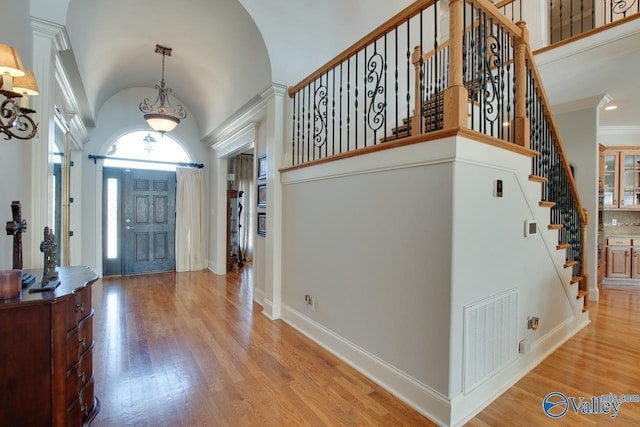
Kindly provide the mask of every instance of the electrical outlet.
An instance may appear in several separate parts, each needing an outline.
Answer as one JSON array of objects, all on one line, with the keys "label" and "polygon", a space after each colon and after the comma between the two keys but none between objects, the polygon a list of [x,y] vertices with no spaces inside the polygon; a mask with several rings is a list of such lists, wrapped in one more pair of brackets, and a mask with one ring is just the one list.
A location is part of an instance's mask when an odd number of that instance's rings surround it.
[{"label": "electrical outlet", "polygon": [[307,294],[305,296],[305,303],[313,312],[315,309],[315,301],[313,297],[311,295]]}]

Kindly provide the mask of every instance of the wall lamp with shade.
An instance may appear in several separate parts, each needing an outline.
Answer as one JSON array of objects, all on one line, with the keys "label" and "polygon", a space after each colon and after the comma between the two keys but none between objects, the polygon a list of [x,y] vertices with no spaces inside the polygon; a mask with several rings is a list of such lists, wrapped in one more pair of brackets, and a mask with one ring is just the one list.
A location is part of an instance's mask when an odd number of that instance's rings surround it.
[{"label": "wall lamp with shade", "polygon": [[37,134],[37,125],[30,115],[36,112],[29,108],[28,96],[34,96],[40,94],[35,77],[32,72],[24,69],[17,51],[11,46],[4,44],[0,44],[0,74],[2,78],[0,93],[5,98],[0,105],[0,134],[4,134],[4,139],[9,140],[13,138],[24,140],[29,140]]},{"label": "wall lamp with shade", "polygon": [[145,98],[140,104],[140,110],[144,113],[144,118],[152,129],[162,134],[172,131],[180,122],[180,120],[186,118],[187,114],[184,110],[181,104],[175,107],[171,105],[169,98],[172,89],[166,86],[164,77],[165,61],[165,56],[171,56],[172,49],[160,45],[156,45],[155,53],[162,54],[162,75],[160,83],[156,84],[155,88],[159,91],[156,99],[152,104],[149,98]]}]

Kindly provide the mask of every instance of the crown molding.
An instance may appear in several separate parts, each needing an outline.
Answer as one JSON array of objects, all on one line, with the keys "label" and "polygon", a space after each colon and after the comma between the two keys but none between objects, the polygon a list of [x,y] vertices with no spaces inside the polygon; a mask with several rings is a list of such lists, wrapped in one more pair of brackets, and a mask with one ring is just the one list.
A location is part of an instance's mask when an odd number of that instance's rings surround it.
[{"label": "crown molding", "polygon": [[640,126],[599,126],[599,133],[602,135],[640,135]]}]

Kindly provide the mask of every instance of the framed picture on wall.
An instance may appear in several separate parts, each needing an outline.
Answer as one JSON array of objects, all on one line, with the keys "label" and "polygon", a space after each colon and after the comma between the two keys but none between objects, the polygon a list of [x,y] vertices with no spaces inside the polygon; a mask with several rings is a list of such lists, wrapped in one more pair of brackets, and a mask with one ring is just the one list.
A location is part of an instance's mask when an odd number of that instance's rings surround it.
[{"label": "framed picture on wall", "polygon": [[266,161],[267,159],[266,154],[258,157],[257,168],[257,179],[266,179],[267,171],[267,165]]},{"label": "framed picture on wall", "polygon": [[257,217],[257,234],[260,235],[266,235],[266,213],[264,212],[258,212]]},{"label": "framed picture on wall", "polygon": [[260,207],[266,207],[267,197],[267,188],[266,183],[261,183],[263,184],[258,184],[257,189],[257,206]]}]

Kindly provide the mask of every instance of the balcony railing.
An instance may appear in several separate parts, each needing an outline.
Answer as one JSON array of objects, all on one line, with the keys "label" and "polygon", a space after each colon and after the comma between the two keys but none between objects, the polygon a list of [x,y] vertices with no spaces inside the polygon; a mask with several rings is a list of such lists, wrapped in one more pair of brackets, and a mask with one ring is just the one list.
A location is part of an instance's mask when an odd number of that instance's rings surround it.
[{"label": "balcony railing", "polygon": [[[619,21],[636,14],[640,13],[640,0],[547,0],[547,13],[549,21],[549,42],[553,44],[581,34],[593,29],[602,27]],[[513,21],[526,20],[526,16],[522,15],[522,2],[528,0],[504,0],[495,5],[502,13]]]},{"label": "balcony railing", "polygon": [[[297,167],[359,154],[409,143],[417,143],[464,131],[467,136],[481,140],[491,140],[506,148],[519,146],[523,152],[532,153],[532,175],[543,183],[542,201],[553,202],[550,222],[560,229],[560,243],[567,249],[567,262],[574,268],[574,277],[586,276],[583,247],[588,217],[580,202],[576,187],[528,42],[528,32],[524,23],[515,24],[488,0],[418,0],[288,91],[292,99],[291,132],[291,166]],[[586,286],[586,278],[580,287]]]}]

